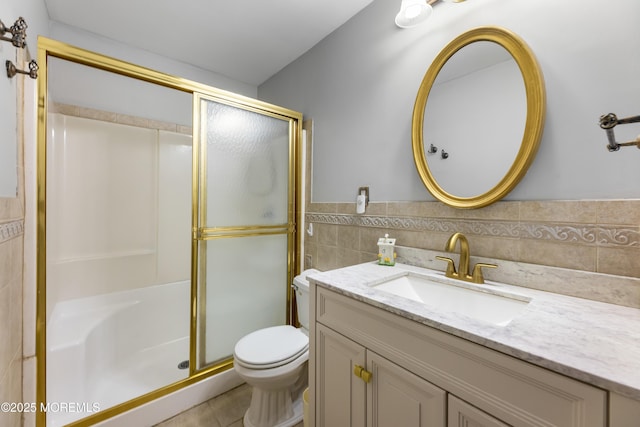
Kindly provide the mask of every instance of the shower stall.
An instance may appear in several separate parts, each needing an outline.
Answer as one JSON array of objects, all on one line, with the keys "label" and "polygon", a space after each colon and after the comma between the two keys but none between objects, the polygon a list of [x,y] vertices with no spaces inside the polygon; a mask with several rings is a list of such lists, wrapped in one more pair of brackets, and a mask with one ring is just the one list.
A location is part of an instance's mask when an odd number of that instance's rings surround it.
[{"label": "shower stall", "polygon": [[290,322],[290,287],[297,259],[297,240],[300,113],[150,70],[43,38],[39,40],[39,64],[45,64],[39,84],[38,215],[37,405],[64,405],[35,415],[39,426],[92,425],[231,369],[234,342],[252,330]]}]

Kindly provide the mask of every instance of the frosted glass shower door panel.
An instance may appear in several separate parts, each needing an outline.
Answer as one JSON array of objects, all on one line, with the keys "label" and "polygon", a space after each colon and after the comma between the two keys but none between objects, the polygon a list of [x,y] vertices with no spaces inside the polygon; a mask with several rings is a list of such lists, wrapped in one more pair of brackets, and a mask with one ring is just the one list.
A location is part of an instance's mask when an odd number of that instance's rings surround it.
[{"label": "frosted glass shower door panel", "polygon": [[296,121],[282,110],[251,101],[244,103],[224,98],[210,98],[203,95],[196,98],[195,104],[199,110],[196,115],[198,188],[197,230],[194,234],[197,254],[197,283],[198,293],[196,369],[225,366],[232,356],[236,342],[250,332],[270,326],[287,324],[288,318],[288,291],[295,250],[294,236],[295,226],[294,208],[295,196],[295,150],[298,126]]},{"label": "frosted glass shower door panel", "polygon": [[253,225],[275,225],[288,223],[290,126],[289,121],[223,104],[204,100],[201,111],[204,127],[202,135],[206,146],[206,201],[207,208],[204,222],[206,227],[227,227]]},{"label": "frosted glass shower door panel", "polygon": [[235,343],[243,336],[251,332],[265,327],[284,324],[286,320],[286,289],[284,285],[287,281],[287,234],[207,240],[202,241],[200,259],[206,261],[206,288],[201,290],[200,299],[201,308],[200,325],[201,343],[200,366],[214,363],[232,356]]}]

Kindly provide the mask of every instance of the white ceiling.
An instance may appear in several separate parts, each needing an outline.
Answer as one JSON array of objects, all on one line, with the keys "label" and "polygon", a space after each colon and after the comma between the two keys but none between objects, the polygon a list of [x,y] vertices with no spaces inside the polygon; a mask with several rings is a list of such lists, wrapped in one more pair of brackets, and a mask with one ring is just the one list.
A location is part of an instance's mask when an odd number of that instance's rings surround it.
[{"label": "white ceiling", "polygon": [[56,21],[92,32],[117,41],[209,70],[248,84],[259,85],[297,58],[372,2],[374,0],[45,0],[51,20]]}]

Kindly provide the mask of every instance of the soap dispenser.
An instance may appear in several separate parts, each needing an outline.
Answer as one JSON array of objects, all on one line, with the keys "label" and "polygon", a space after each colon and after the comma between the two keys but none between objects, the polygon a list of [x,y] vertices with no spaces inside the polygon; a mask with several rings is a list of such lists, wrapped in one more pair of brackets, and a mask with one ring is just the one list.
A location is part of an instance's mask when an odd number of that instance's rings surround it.
[{"label": "soap dispenser", "polygon": [[395,265],[396,254],[394,250],[395,243],[396,239],[390,238],[387,233],[383,238],[379,238],[378,243],[379,250],[378,257],[379,258],[378,263],[380,265],[384,265],[391,266]]}]

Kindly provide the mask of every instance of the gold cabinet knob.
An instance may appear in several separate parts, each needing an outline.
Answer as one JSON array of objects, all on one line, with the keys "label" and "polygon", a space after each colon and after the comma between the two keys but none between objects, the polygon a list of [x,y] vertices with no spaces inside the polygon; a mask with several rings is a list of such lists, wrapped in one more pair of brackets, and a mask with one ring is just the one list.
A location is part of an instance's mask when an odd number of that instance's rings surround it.
[{"label": "gold cabinet knob", "polygon": [[361,374],[361,376],[362,380],[366,383],[370,383],[372,378],[372,373],[366,370],[363,370]]},{"label": "gold cabinet knob", "polygon": [[355,376],[356,376],[362,379],[365,383],[369,383],[371,381],[372,377],[372,373],[368,371],[363,367],[359,365],[355,365],[353,371]]},{"label": "gold cabinet knob", "polygon": [[353,371],[355,376],[361,378],[362,371],[365,369],[363,367],[359,365],[355,365]]}]

